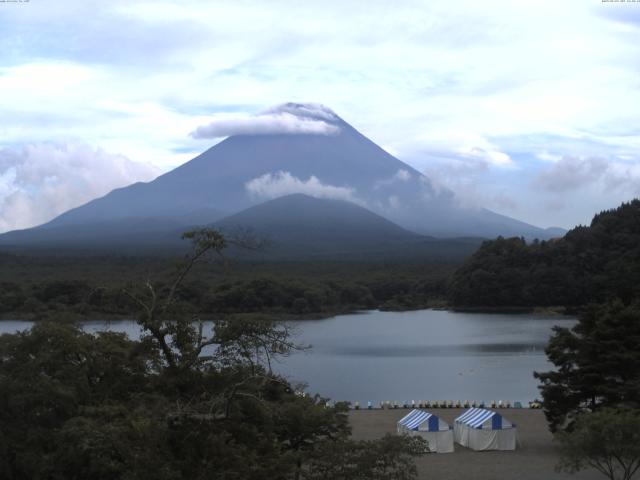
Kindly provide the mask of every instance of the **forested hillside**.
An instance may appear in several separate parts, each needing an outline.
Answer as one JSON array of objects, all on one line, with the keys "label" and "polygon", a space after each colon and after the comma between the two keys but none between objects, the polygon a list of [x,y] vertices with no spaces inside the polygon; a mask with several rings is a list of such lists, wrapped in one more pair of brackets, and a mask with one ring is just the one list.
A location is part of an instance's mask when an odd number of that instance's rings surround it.
[{"label": "forested hillside", "polygon": [[[442,304],[446,296],[448,280],[461,261],[369,262],[230,262],[225,266],[207,263],[195,268],[190,279],[182,284],[178,292],[178,300],[184,309],[202,312],[213,317],[219,314],[246,313],[261,313],[275,317],[300,316],[323,317],[354,310],[376,308],[391,310],[413,309]],[[132,317],[137,305],[123,294],[123,288],[133,284],[144,284],[147,279],[158,282],[166,288],[175,268],[176,258],[144,257],[31,257],[0,255],[0,318],[16,318],[39,319],[71,314],[79,318]]]},{"label": "forested hillside", "polygon": [[618,297],[626,303],[640,294],[640,200],[636,199],[615,209],[601,212],[595,216],[589,226],[578,226],[559,239],[527,243],[521,238],[501,238],[487,242],[454,273],[449,291],[450,302],[457,306],[485,306],[489,307],[510,306],[580,306],[593,302],[600,302],[613,297]]}]

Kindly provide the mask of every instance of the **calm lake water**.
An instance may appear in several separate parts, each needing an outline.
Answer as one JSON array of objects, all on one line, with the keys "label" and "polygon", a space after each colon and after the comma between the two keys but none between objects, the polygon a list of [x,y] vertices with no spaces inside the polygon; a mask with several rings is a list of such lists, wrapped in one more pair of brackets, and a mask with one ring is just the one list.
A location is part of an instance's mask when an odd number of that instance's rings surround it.
[{"label": "calm lake water", "polygon": [[[359,401],[363,406],[369,400],[376,404],[381,401],[440,400],[528,401],[540,396],[532,371],[544,371],[552,368],[543,352],[554,325],[569,327],[576,322],[572,319],[554,316],[499,314],[473,314],[431,310],[407,312],[386,312],[372,311],[318,320],[294,322],[297,342],[312,345],[311,351],[294,354],[273,367],[293,381],[306,381],[310,393],[316,392],[336,400]],[[141,333],[133,321],[109,322],[87,322],[84,327],[90,332],[106,329],[126,332],[134,339]],[[31,326],[29,322],[1,321],[0,333],[11,333]]]}]

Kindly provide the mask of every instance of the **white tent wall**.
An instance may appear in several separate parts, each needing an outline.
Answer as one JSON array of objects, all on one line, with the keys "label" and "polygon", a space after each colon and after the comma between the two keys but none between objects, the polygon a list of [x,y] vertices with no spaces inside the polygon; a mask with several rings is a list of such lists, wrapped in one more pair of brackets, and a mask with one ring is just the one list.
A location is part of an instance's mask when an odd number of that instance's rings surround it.
[{"label": "white tent wall", "polygon": [[448,424],[436,416],[428,412],[419,410],[413,410],[397,422],[397,430],[398,434],[405,434],[413,436],[420,436],[428,442],[428,447],[430,452],[443,453],[450,453],[454,451],[453,438],[453,432]]},{"label": "white tent wall", "polygon": [[480,429],[463,426],[456,438],[456,442],[463,446],[477,451],[492,450],[516,450],[516,428],[509,428],[501,430]]},{"label": "white tent wall", "polygon": [[456,421],[454,421],[453,431],[454,433],[454,438],[456,442],[462,444],[460,439],[462,438],[462,429],[463,425],[460,423]]},{"label": "white tent wall", "polygon": [[453,430],[447,430],[445,431],[432,432],[420,431],[411,431],[406,433],[412,436],[419,436],[426,440],[428,444],[429,451],[435,453],[454,453]]},{"label": "white tent wall", "polygon": [[496,412],[482,409],[471,409],[464,413],[454,421],[454,437],[456,442],[463,446],[477,451],[490,450],[516,450],[517,431],[514,425]]}]

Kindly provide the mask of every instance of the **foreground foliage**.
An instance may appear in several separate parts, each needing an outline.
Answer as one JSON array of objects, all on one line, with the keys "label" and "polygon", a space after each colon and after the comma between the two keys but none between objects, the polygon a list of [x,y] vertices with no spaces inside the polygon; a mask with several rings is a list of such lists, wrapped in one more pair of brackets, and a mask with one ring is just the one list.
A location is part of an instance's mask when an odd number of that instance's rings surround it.
[{"label": "foreground foliage", "polygon": [[571,329],[556,327],[546,351],[549,359],[557,367],[553,371],[534,374],[542,383],[540,389],[544,400],[543,407],[550,426],[561,446],[561,461],[557,468],[573,473],[591,467],[613,480],[630,480],[640,466],[640,305],[637,301],[627,306],[619,299],[600,305],[592,305],[581,315],[577,324]]},{"label": "foreground foliage", "polygon": [[558,469],[573,473],[578,472],[588,467],[593,467],[611,480],[630,480],[640,467],[640,410],[618,409],[605,408],[593,413],[584,414],[576,421],[571,430],[557,434],[556,438],[560,441],[562,458]]},{"label": "foreground foliage", "polygon": [[592,306],[580,316],[578,323],[571,329],[556,327],[546,350],[548,358],[557,367],[553,371],[534,374],[542,383],[540,388],[544,401],[544,410],[551,427],[554,431],[570,424],[571,420],[580,414],[604,407],[611,407],[623,404],[631,407],[640,408],[640,304],[635,303],[626,307],[620,300],[601,305]]},{"label": "foreground foliage", "polygon": [[379,441],[339,442],[326,442],[314,452],[304,478],[310,480],[365,480],[373,478],[384,480],[407,480],[415,478],[417,472],[416,467],[412,460],[413,456],[424,451],[425,447],[424,439],[417,437],[408,437],[399,441],[397,436],[387,435]]},{"label": "foreground foliage", "polygon": [[128,288],[123,294],[140,307],[139,323],[143,331],[141,341],[132,341],[123,334],[106,332],[90,335],[73,322],[39,322],[28,332],[0,336],[0,478],[11,480],[66,479],[250,479],[324,478],[320,474],[334,468],[332,478],[415,479],[412,452],[416,452],[415,440],[393,436],[377,442],[358,443],[350,440],[346,404],[328,406],[325,399],[297,394],[289,383],[271,370],[271,361],[299,347],[291,342],[286,327],[259,319],[215,321],[211,332],[205,331],[205,324],[179,301],[179,287],[196,264],[210,253],[220,253],[226,246],[226,240],[213,231],[203,230],[187,234],[195,249],[176,269],[173,282],[162,288],[152,282]]}]

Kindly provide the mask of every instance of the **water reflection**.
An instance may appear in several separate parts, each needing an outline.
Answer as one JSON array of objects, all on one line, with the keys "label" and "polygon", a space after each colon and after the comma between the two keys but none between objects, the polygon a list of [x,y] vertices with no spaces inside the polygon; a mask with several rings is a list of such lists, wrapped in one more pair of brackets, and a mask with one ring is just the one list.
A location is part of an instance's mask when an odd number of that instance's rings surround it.
[{"label": "water reflection", "polygon": [[525,354],[544,355],[544,349],[547,343],[494,343],[489,344],[447,345],[440,345],[432,346],[426,345],[404,346],[391,345],[385,346],[351,346],[314,348],[315,351],[329,354],[347,356],[394,357],[419,357],[442,356],[454,356],[465,355],[469,356]]},{"label": "water reflection", "polygon": [[571,326],[576,322],[571,318],[534,315],[469,314],[443,311],[426,310],[410,312],[369,312],[363,315],[347,315],[319,321],[296,322],[299,340],[312,344],[311,354],[295,354],[280,365],[279,369],[291,379],[307,381],[311,392],[318,392],[336,399],[365,401],[426,399],[527,401],[539,396],[536,382],[532,374],[534,370],[543,371],[550,369],[544,350],[554,325]]},{"label": "water reflection", "polygon": [[[333,399],[365,402],[385,400],[494,400],[527,401],[539,396],[533,372],[552,368],[543,352],[554,325],[572,326],[576,321],[565,317],[550,317],[531,315],[468,314],[443,311],[425,310],[411,312],[371,312],[341,316],[323,320],[291,322],[296,332],[296,340],[302,344],[311,344],[312,350],[295,354],[274,365],[277,370],[294,382],[301,381],[308,383],[310,392],[318,392]],[[98,322],[84,323],[85,331],[94,332],[105,329],[125,332],[132,338],[140,338],[140,329],[134,321]],[[0,321],[0,333],[11,333],[30,328],[31,322]]]}]

